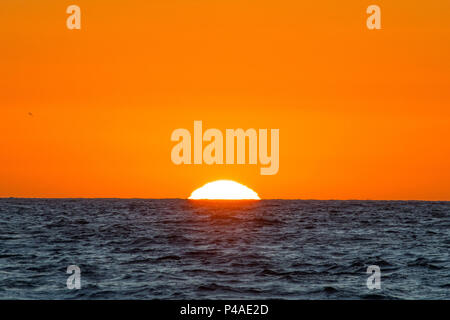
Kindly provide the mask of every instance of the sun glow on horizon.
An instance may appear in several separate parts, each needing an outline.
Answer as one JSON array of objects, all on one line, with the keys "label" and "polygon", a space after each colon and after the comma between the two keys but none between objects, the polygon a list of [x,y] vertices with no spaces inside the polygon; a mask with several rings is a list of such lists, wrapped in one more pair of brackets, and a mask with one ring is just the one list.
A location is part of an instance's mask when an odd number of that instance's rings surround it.
[{"label": "sun glow on horizon", "polygon": [[187,199],[200,200],[260,200],[258,194],[249,188],[241,184],[231,180],[218,180],[213,182],[208,183],[192,192],[191,196]]}]

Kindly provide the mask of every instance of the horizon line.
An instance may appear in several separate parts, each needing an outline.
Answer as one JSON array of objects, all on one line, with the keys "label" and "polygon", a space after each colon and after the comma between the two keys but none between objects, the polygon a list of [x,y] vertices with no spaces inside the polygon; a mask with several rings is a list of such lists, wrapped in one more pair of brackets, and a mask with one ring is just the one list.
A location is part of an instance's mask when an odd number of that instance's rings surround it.
[{"label": "horizon line", "polygon": [[[5,199],[30,199],[67,200],[79,200],[83,199],[90,200],[88,199],[121,200],[178,200],[201,201],[249,201],[249,199],[236,199],[232,200],[226,199],[192,199],[176,197],[170,198],[156,198],[134,197],[31,197],[9,196],[0,196],[0,200]],[[406,202],[410,201],[423,202],[450,202],[450,200],[435,200],[413,199],[364,199],[352,198],[344,199],[332,198],[326,199],[304,198],[262,198],[254,201],[275,200],[298,201],[391,201]]]}]

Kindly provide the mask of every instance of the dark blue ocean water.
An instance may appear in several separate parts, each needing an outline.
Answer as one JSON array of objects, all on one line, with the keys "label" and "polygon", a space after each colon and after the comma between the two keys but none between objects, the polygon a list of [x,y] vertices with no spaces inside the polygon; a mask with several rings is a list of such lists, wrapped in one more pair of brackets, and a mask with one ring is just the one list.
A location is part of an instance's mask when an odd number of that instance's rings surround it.
[{"label": "dark blue ocean water", "polygon": [[[218,298],[222,299],[272,298],[295,299],[450,299],[450,202],[352,201],[302,201],[268,200],[252,202],[199,202],[183,200],[63,199],[0,199],[0,299],[149,299]],[[68,265],[78,265],[81,270],[81,290],[69,290],[66,286]],[[369,290],[366,285],[368,265],[378,265],[381,270],[381,290]]]}]

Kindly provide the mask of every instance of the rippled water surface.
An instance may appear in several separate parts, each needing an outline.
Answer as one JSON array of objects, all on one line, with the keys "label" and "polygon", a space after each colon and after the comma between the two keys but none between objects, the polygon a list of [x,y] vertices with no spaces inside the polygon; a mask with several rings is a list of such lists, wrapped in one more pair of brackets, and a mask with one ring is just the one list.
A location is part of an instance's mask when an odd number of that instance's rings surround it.
[{"label": "rippled water surface", "polygon": [[[450,202],[348,201],[303,201],[267,200],[252,202],[199,202],[184,200],[60,199],[0,199],[0,298],[59,299],[73,298],[84,299],[187,299],[208,298],[242,299],[253,298],[314,299],[355,299],[368,298],[409,299],[450,299]],[[81,290],[70,290],[66,288],[67,267],[74,264],[81,268]],[[368,265],[378,265],[381,270],[381,290],[369,290],[366,285]]]}]

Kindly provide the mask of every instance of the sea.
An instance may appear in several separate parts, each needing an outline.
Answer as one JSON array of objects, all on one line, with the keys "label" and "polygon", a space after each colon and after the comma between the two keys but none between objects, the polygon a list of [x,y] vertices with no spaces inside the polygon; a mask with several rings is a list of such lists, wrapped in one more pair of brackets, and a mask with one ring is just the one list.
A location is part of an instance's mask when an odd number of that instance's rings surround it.
[{"label": "sea", "polygon": [[[178,199],[36,199],[2,198],[0,202],[0,299],[254,299],[450,299],[450,202],[400,201],[274,200],[248,201],[201,201]],[[75,279],[79,279],[79,287],[74,287]]]}]

